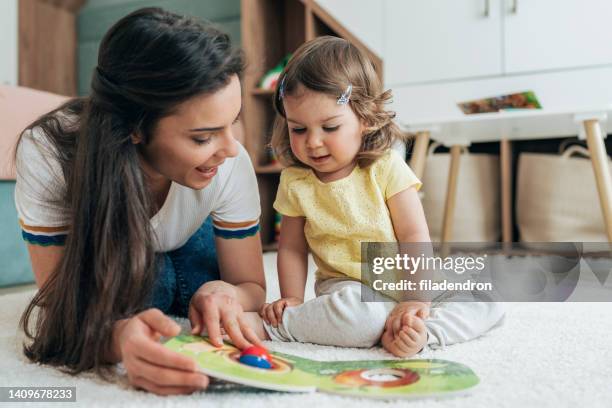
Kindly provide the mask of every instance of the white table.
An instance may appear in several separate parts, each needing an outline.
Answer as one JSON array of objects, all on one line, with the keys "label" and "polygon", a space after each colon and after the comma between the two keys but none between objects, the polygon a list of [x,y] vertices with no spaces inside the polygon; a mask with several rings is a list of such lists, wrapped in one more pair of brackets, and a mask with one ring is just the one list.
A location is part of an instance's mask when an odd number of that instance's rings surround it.
[{"label": "white table", "polygon": [[410,164],[417,176],[422,177],[430,138],[450,147],[451,158],[443,223],[442,242],[449,242],[452,237],[452,221],[454,212],[460,155],[462,146],[467,146],[476,142],[500,142],[502,222],[502,236],[504,242],[510,242],[512,234],[511,195],[511,140],[520,140],[554,138],[573,136],[577,135],[586,140],[592,163],[607,233],[608,241],[612,243],[612,182],[608,162],[608,158],[603,140],[606,136],[605,127],[608,116],[612,111],[612,104],[587,109],[539,110],[521,110],[440,118],[420,118],[405,124],[400,118],[400,124],[405,131],[416,135],[412,158]]}]

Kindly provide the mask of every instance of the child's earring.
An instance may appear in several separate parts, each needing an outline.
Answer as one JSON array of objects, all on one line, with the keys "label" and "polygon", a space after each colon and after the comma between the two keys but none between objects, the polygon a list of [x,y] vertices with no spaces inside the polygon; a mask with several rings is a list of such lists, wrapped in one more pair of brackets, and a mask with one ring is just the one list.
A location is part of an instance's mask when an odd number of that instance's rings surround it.
[{"label": "child's earring", "polygon": [[338,105],[345,105],[349,102],[352,91],[352,86],[353,85],[349,84],[345,91],[342,94],[338,99],[337,102]]}]

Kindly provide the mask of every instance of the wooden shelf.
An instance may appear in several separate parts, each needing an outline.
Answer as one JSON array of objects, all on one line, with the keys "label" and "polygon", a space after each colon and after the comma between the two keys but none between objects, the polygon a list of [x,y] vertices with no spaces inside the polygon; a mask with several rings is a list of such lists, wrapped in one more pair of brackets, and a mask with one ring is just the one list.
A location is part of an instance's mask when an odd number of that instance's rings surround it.
[{"label": "wooden shelf", "polygon": [[260,88],[256,88],[251,91],[252,96],[253,95],[258,96],[269,96],[274,95],[275,91],[274,89],[266,89]]},{"label": "wooden shelf", "polygon": [[[245,132],[245,145],[253,163],[265,163],[269,158],[268,152],[275,112],[272,102],[275,89],[261,89],[259,85],[262,77],[289,53],[293,53],[302,43],[322,35],[333,35],[345,38],[364,50],[373,61],[379,74],[382,74],[382,61],[355,36],[331,16],[313,0],[241,0],[241,25],[242,45],[248,65],[243,78],[244,91],[243,106],[243,117]],[[272,206],[275,199],[279,181],[278,175],[282,170],[281,164],[255,165],[258,182],[261,206],[261,228],[260,233],[264,250],[276,250],[277,245],[274,241],[274,228],[275,212]]]},{"label": "wooden shelf", "polygon": [[257,174],[269,174],[280,173],[283,169],[282,165],[278,164],[271,164],[267,165],[260,165],[255,167],[255,170]]},{"label": "wooden shelf", "polygon": [[[39,90],[67,96],[77,96],[78,75],[77,64],[77,19],[79,11],[85,2],[84,0],[20,0],[14,2],[18,8],[17,15],[9,18],[16,18],[18,27],[17,57],[18,79],[18,85]],[[2,61],[8,61],[6,56],[2,55]],[[13,3],[2,0],[2,4]],[[6,5],[0,9],[7,10]],[[9,41],[3,38],[2,42]]]},{"label": "wooden shelf", "polygon": [[263,251],[266,252],[277,251],[278,249],[278,242],[274,241],[271,242],[266,244],[265,243],[262,247]]}]

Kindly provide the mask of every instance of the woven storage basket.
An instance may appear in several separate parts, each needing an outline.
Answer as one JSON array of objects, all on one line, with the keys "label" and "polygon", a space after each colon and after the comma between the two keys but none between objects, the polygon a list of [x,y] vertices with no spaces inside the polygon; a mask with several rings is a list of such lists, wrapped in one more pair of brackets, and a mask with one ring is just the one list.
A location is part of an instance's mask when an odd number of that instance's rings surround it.
[{"label": "woven storage basket", "polygon": [[[598,242],[607,241],[602,212],[592,166],[587,148],[577,145],[573,145],[566,149],[562,144],[559,155],[549,154],[523,153],[519,158],[517,188],[517,220],[521,241],[528,242]],[[578,155],[583,157],[572,157]]]},{"label": "woven storage basket", "polygon": [[[452,232],[451,242],[497,242],[500,235],[500,196],[499,183],[500,177],[498,156],[487,154],[471,154],[464,148],[460,160],[457,193]],[[450,153],[435,153],[435,149],[441,145],[434,143],[429,148],[423,180],[423,197],[422,201],[428,224],[432,241],[439,242],[441,238],[444,209],[450,163]]]}]

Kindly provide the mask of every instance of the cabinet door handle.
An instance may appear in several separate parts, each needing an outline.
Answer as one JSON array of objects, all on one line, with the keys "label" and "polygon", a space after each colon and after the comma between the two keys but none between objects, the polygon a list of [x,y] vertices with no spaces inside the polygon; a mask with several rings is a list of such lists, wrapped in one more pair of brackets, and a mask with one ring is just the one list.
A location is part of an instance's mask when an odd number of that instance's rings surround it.
[{"label": "cabinet door handle", "polygon": [[484,3],[484,9],[483,16],[484,18],[488,18],[490,15],[490,0],[485,0]]},{"label": "cabinet door handle", "polygon": [[513,1],[511,9],[511,13],[513,14],[517,14],[518,10],[518,0],[511,0]]}]

